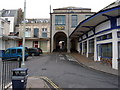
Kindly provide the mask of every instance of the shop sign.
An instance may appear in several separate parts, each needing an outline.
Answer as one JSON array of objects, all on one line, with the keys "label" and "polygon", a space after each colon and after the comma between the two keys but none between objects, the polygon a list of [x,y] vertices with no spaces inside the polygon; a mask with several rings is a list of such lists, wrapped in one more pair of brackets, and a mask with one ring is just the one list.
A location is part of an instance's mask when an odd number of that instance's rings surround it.
[{"label": "shop sign", "polygon": [[65,26],[56,26],[55,29],[58,30],[65,30]]}]

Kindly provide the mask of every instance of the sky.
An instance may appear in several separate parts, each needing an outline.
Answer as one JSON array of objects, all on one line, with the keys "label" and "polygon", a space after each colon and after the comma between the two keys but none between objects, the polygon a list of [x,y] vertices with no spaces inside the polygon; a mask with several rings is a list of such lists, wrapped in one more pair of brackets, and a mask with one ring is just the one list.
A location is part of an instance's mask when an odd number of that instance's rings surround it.
[{"label": "sky", "polygon": [[[92,13],[93,12],[97,12],[99,11],[116,0],[26,0],[26,18],[49,18],[50,16],[50,4],[51,6],[52,11],[53,13],[53,9],[65,7],[71,6],[78,7],[87,8],[91,8]],[[0,5],[0,10],[5,9],[15,9],[22,8],[24,12],[24,0],[1,0]]]}]

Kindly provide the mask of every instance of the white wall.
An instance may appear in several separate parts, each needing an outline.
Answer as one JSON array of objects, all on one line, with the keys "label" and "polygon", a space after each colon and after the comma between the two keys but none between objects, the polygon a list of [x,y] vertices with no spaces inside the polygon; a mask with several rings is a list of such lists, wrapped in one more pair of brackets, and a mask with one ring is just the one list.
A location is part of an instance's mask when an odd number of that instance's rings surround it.
[{"label": "white wall", "polygon": [[33,46],[33,41],[27,41],[26,39],[25,43],[25,47],[32,48]]},{"label": "white wall", "polygon": [[7,18],[8,18],[8,21],[10,21],[10,28],[9,32],[14,32],[14,21],[15,21],[14,17],[0,17],[4,19]]}]

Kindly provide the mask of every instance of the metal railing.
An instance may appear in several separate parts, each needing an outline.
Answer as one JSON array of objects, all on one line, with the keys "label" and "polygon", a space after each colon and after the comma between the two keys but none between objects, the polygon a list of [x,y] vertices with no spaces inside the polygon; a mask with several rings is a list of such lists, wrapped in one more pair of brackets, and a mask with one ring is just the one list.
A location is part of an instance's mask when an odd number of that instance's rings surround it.
[{"label": "metal railing", "polygon": [[8,60],[1,60],[1,89],[4,90],[10,86],[11,84],[12,70],[12,69],[21,67],[21,62],[19,61],[17,61],[13,59],[8,59],[10,60],[6,59]]}]

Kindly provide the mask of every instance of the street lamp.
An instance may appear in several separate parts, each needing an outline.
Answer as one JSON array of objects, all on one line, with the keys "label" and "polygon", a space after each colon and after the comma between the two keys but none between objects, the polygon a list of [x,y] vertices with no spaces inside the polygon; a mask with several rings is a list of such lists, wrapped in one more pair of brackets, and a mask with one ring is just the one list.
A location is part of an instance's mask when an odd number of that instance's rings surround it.
[{"label": "street lamp", "polygon": [[26,29],[25,31],[26,27],[25,28],[26,24],[26,0],[24,0],[24,17],[23,30],[23,43],[22,47],[23,45],[22,54],[22,62],[21,67],[25,67],[25,33]]}]

